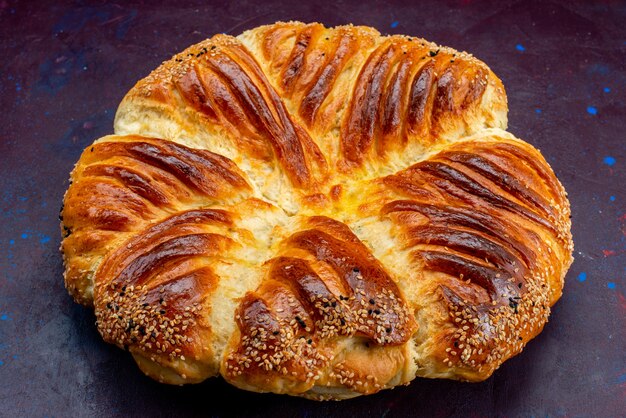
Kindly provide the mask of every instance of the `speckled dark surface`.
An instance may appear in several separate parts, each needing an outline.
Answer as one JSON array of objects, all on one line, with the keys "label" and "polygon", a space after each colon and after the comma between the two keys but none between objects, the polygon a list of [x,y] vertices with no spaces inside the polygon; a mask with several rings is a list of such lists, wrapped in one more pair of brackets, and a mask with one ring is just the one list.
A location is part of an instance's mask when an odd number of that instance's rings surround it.
[{"label": "speckled dark surface", "polygon": [[[160,1],[113,4],[94,2],[18,2],[2,0],[0,4],[0,181],[1,206],[0,239],[0,416],[185,416],[189,415],[312,416],[626,416],[626,115],[626,3],[614,1],[575,4],[569,1],[513,2],[429,1],[410,7],[407,1],[374,4],[363,1],[239,1],[191,2],[180,0],[163,6]],[[382,32],[414,35],[469,51],[486,62],[505,83],[509,100],[509,129],[540,148],[569,192],[572,203],[576,261],[569,272],[564,293],[543,333],[485,382],[478,384],[418,379],[409,386],[341,403],[316,403],[301,399],[241,392],[216,379],[190,387],[164,387],[143,376],[128,354],[104,343],[96,331],[92,312],[73,303],[63,287],[57,214],[71,168],[81,152],[95,138],[111,132],[116,105],[135,82],[180,49],[218,33],[237,34],[256,25],[292,19],[336,25],[349,22],[374,26]]]}]

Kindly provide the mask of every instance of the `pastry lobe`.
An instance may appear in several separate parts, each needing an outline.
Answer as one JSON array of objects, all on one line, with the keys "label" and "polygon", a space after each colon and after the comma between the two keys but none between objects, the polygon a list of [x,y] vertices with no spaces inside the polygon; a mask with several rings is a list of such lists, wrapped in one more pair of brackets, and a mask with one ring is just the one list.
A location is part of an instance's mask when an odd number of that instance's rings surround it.
[{"label": "pastry lobe", "polygon": [[329,29],[319,24],[299,24],[290,22],[262,27],[242,35],[245,44],[264,58],[266,72],[294,114],[320,139],[332,134],[332,129],[340,129],[340,140],[320,145],[343,170],[360,166],[368,162],[379,164],[385,155],[391,153],[397,159],[410,150],[409,158],[438,142],[472,134],[485,127],[505,128],[507,105],[502,83],[486,65],[468,54],[434,44],[423,39],[404,36],[381,37],[375,29],[365,27],[345,26]]},{"label": "pastry lobe", "polygon": [[66,193],[61,214],[63,238],[62,249],[66,266],[65,281],[67,289],[76,300],[84,304],[92,304],[94,275],[103,257],[152,222],[185,209],[224,202],[240,200],[251,191],[243,173],[229,159],[205,150],[193,149],[169,141],[138,136],[120,136],[112,135],[100,139],[84,151],[72,174],[70,187]]},{"label": "pastry lobe", "polygon": [[[317,386],[324,390],[346,388],[355,393],[373,393],[393,382],[391,386],[407,379],[403,374],[406,363],[410,360],[402,347],[411,337],[416,328],[416,324],[395,282],[362,242],[342,223],[326,217],[311,217],[302,222],[303,229],[286,238],[280,246],[279,255],[265,262],[266,275],[258,289],[247,294],[239,306],[235,317],[238,327],[226,351],[222,372],[225,378],[235,385],[254,390],[269,390],[280,393],[304,393],[312,397],[320,396]],[[375,371],[369,368],[367,363],[379,363]]]},{"label": "pastry lobe", "polygon": [[[205,209],[185,211],[156,224],[136,235],[103,261],[95,278],[94,302],[98,329],[105,340],[131,352],[145,372],[154,378],[172,383],[201,381],[215,373],[214,353],[210,350],[214,331],[209,321],[210,303],[219,279],[213,268],[214,263],[224,262],[224,258],[237,243],[228,237],[228,228],[233,226],[232,216],[226,211]],[[156,364],[160,369],[156,374],[152,371]]]},{"label": "pastry lobe", "polygon": [[491,133],[478,135],[453,145],[428,159],[381,180],[388,195],[381,202],[381,216],[392,223],[391,231],[406,254],[409,266],[419,273],[413,275],[412,291],[404,294],[421,295],[427,302],[415,299],[416,315],[427,324],[430,334],[416,340],[421,370],[417,374],[475,380],[484,380],[505,360],[521,351],[526,342],[537,335],[547,320],[551,307],[561,295],[564,276],[571,261],[570,211],[565,192],[556,180],[541,155],[529,145],[506,136]]}]

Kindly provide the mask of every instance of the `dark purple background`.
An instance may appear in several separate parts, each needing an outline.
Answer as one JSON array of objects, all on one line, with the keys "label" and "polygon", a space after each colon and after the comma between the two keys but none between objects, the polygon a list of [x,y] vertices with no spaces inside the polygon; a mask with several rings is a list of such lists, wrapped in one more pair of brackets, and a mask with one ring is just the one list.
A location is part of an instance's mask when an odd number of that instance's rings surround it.
[{"label": "dark purple background", "polygon": [[[407,7],[408,2],[369,3],[363,0],[326,2],[312,0],[217,2],[178,1],[158,6],[149,1],[122,5],[81,2],[63,4],[0,0],[0,183],[1,203],[0,240],[0,416],[182,415],[357,416],[624,416],[626,412],[626,140],[625,123],[626,3],[610,1],[575,5],[568,1],[513,2],[430,1]],[[232,35],[257,25],[292,19],[336,25],[350,22],[376,27],[382,32],[415,35],[459,49],[467,50],[486,62],[501,77],[509,95],[509,130],[540,148],[567,189],[572,203],[576,260],[567,277],[564,294],[543,333],[517,357],[509,361],[488,380],[479,384],[419,379],[406,387],[340,403],[319,403],[283,396],[251,394],[230,387],[218,378],[190,387],[170,387],[157,384],[142,375],[128,354],[104,343],[97,333],[92,312],[73,303],[63,287],[57,214],[71,169],[83,148],[100,136],[111,132],[115,108],[129,87],[177,51],[221,31]]]}]

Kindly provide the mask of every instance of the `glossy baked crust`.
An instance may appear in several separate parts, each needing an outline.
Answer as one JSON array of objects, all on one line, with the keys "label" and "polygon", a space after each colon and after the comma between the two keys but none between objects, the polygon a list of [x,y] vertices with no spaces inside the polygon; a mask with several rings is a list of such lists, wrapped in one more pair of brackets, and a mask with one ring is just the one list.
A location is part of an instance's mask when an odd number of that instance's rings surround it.
[{"label": "glossy baked crust", "polygon": [[66,287],[78,302],[95,307],[98,329],[105,340],[131,352],[145,374],[170,384],[194,383],[219,374],[235,386],[254,391],[284,393],[318,399],[344,399],[407,383],[417,376],[479,381],[484,379],[540,332],[563,288],[563,279],[572,259],[569,204],[563,189],[539,151],[506,132],[507,99],[500,81],[485,64],[464,53],[406,36],[382,36],[372,28],[349,26],[326,29],[322,25],[291,22],[259,27],[236,37],[219,35],[191,47],[162,64],[129,92],[118,108],[113,135],[100,138],[85,150],[73,171],[61,214]]}]

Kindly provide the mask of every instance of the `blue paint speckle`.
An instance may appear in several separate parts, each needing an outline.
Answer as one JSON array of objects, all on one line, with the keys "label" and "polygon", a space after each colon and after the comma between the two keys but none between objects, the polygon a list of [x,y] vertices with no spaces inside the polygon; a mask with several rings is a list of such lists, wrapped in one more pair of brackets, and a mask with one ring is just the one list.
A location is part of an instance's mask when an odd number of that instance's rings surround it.
[{"label": "blue paint speckle", "polygon": [[7,314],[3,314],[0,316],[0,320],[5,321],[9,320],[9,316]]},{"label": "blue paint speckle", "polygon": [[53,30],[57,33],[70,32],[76,32],[80,30],[91,21],[96,22],[102,25],[111,18],[111,11],[106,8],[84,7],[80,7],[72,10],[61,18],[61,20],[55,25]]},{"label": "blue paint speckle", "polygon": [[0,366],[4,365],[4,362],[0,360]]},{"label": "blue paint speckle", "polygon": [[28,234],[26,233],[22,233],[21,236],[22,239],[26,239],[28,238]]},{"label": "blue paint speckle", "polygon": [[626,383],[626,373],[621,375],[617,378],[618,383],[622,384]]},{"label": "blue paint speckle", "polygon": [[608,87],[604,87],[603,90],[605,93],[610,93],[611,89]]},{"label": "blue paint speckle", "polygon": [[596,115],[597,113],[597,108],[593,106],[588,106],[587,108],[587,112],[592,115]]},{"label": "blue paint speckle", "polygon": [[616,197],[614,196],[610,196],[609,200],[612,202],[616,200]]},{"label": "blue paint speckle", "polygon": [[396,28],[399,24],[399,22],[397,21],[393,21],[395,22],[392,22],[390,26],[392,27],[390,28]]},{"label": "blue paint speckle", "polygon": [[587,277],[587,273],[586,272],[582,272],[578,275],[578,279],[581,283],[582,282],[586,281]]},{"label": "blue paint speckle", "polygon": [[28,199],[29,198],[25,196],[22,196],[18,197],[18,200],[23,201],[27,201]]},{"label": "blue paint speckle", "polygon": [[608,281],[607,286],[610,289],[614,289],[616,288],[616,284],[613,282],[609,282]]},{"label": "blue paint speckle", "polygon": [[536,108],[535,111],[537,114],[541,114],[542,112],[543,111],[539,108]]},{"label": "blue paint speckle", "polygon": [[9,240],[9,244],[12,245],[16,244],[15,243],[15,241],[16,240],[13,239]]},{"label": "blue paint speckle", "polygon": [[40,243],[44,244],[50,241],[52,239],[48,236],[44,235],[40,240]]},{"label": "blue paint speckle", "polygon": [[611,156],[605,156],[603,160],[604,164],[608,165],[609,166],[613,166],[616,162],[615,158]]},{"label": "blue paint speckle", "polygon": [[123,39],[131,26],[132,21],[138,14],[137,10],[132,9],[129,14],[122,19],[117,27],[116,31],[116,35],[117,39]]},{"label": "blue paint speckle", "polygon": [[515,48],[519,51],[523,52],[524,50],[525,52],[525,47],[523,45],[519,44],[517,44]]},{"label": "blue paint speckle", "polygon": [[46,60],[39,65],[39,78],[36,85],[37,89],[54,95],[69,83],[70,79],[76,68],[81,68],[86,65],[85,58],[85,54],[83,50],[79,50],[78,53],[59,56]]},{"label": "blue paint speckle", "polygon": [[587,70],[589,74],[596,74],[605,75],[609,74],[610,70],[608,66],[604,64],[598,63],[596,63],[589,66],[588,70]]}]

